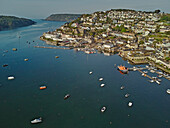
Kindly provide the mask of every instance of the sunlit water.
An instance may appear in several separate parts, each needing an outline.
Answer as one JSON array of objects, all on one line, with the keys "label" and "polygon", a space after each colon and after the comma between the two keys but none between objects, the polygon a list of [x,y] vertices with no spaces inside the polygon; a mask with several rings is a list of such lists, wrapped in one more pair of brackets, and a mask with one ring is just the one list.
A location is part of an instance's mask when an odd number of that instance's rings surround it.
[{"label": "sunlit water", "polygon": [[[0,67],[0,128],[166,128],[170,127],[170,95],[166,94],[166,89],[170,87],[169,81],[163,78],[162,79],[161,85],[154,83],[149,83],[147,78],[141,76],[141,74],[137,71],[124,75],[120,74],[114,66],[114,64],[122,64],[128,67],[133,67],[117,55],[109,56],[105,56],[102,54],[92,54],[88,55],[82,52],[76,52],[73,50],[68,50],[48,49],[34,48],[35,44],[48,46],[44,42],[39,40],[39,38],[45,31],[54,30],[64,24],[64,22],[53,22],[37,20],[37,24],[32,26],[15,29],[13,30],[0,32],[0,65],[7,64],[10,66],[6,67]],[[43,123],[33,125],[29,121],[40,116],[43,118]],[[105,112],[101,114],[100,109],[104,106],[108,107]],[[68,99],[64,101],[64,96],[69,93],[72,96]],[[42,85],[46,85],[48,89],[42,90],[38,89]],[[129,101],[133,101],[133,105],[130,109],[127,105]],[[6,80],[11,75],[15,76],[15,80]],[[100,82],[97,80],[101,77],[105,78],[104,81]],[[123,97],[127,93],[131,93],[128,98]],[[102,82],[106,85],[102,88],[99,86]],[[121,85],[125,86],[124,90],[120,90]],[[89,75],[89,71],[93,71],[93,75]],[[12,48],[17,48],[17,51],[12,51]],[[153,77],[158,75],[149,73]],[[25,57],[29,59],[28,61],[24,61]],[[54,58],[59,55],[58,59]],[[19,40],[18,36],[22,37]],[[8,49],[8,52],[3,52]]]}]

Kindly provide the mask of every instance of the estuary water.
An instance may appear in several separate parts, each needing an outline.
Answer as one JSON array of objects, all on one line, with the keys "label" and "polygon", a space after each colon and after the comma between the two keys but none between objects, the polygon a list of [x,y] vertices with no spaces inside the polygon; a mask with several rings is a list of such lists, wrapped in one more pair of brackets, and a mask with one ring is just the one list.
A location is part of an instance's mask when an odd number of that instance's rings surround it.
[{"label": "estuary water", "polygon": [[[166,128],[170,127],[170,95],[166,94],[166,89],[170,87],[170,82],[164,78],[162,78],[161,86],[155,83],[150,83],[147,78],[141,76],[140,72],[130,72],[126,75],[122,75],[114,66],[114,64],[118,65],[122,64],[128,67],[133,67],[117,55],[109,56],[104,56],[104,54],[91,54],[89,55],[82,52],[76,52],[73,50],[49,49],[34,48],[34,45],[49,46],[38,38],[45,32],[53,30],[61,26],[65,22],[55,22],[39,20],[36,20],[37,24],[30,26],[7,31],[0,32],[0,65],[7,64],[10,66],[4,67],[0,66],[0,128]],[[39,124],[31,124],[30,121],[41,116],[43,118],[43,122]],[[104,105],[107,108],[105,112],[101,114],[100,110]],[[6,78],[11,75],[15,76],[15,79],[10,81]],[[48,89],[42,90],[38,89],[42,85],[46,85]],[[66,94],[70,94],[70,97],[66,100],[63,99]],[[132,108],[127,105],[129,101],[133,102]],[[101,83],[105,83],[105,87],[99,87]],[[127,98],[123,97],[127,93],[131,95]],[[104,78],[103,82],[99,82],[100,77]],[[122,85],[126,87],[122,90],[119,89]],[[17,48],[17,51],[12,51],[12,48]],[[89,71],[93,71],[93,74],[89,75]],[[148,74],[152,76],[157,76],[157,74]],[[28,61],[24,61],[25,57],[29,59]],[[60,56],[56,60],[55,56]]]}]

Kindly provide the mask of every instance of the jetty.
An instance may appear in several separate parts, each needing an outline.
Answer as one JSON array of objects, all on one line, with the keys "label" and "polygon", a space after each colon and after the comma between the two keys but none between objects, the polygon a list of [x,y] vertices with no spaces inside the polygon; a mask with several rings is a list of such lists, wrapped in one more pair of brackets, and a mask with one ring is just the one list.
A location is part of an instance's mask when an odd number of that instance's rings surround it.
[{"label": "jetty", "polygon": [[149,78],[150,79],[156,81],[154,79],[145,73],[139,69],[137,69],[139,72],[143,74],[144,73],[144,76]]},{"label": "jetty", "polygon": [[68,50],[72,48],[59,47],[52,47],[40,46],[33,46],[36,48],[40,48],[53,49],[68,49]]},{"label": "jetty", "polygon": [[[146,67],[143,67],[139,68],[135,68],[137,70],[141,70],[139,71],[147,69]],[[128,67],[128,71],[133,71],[134,68],[129,68]]]}]

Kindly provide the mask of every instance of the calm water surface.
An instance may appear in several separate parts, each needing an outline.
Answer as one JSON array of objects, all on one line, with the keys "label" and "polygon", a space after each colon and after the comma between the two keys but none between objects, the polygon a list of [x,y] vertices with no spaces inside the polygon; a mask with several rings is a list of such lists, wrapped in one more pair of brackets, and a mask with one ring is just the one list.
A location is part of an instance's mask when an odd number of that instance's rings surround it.
[{"label": "calm water surface", "polygon": [[[15,29],[13,30],[0,32],[0,65],[7,64],[10,66],[6,67],[0,67],[0,128],[126,128],[166,128],[170,127],[170,95],[166,94],[166,89],[170,87],[170,82],[163,78],[160,86],[154,83],[149,83],[147,78],[142,77],[139,72],[131,72],[125,76],[121,74],[114,68],[114,64],[123,64],[129,67],[133,67],[125,61],[121,59],[118,55],[110,56],[105,56],[102,54],[96,54],[88,55],[81,52],[76,52],[72,50],[41,49],[32,47],[38,44],[47,46],[44,42],[39,40],[39,37],[45,32],[61,26],[65,22],[53,22],[37,20],[37,24],[32,26]],[[43,118],[43,123],[34,125],[29,122],[34,118],[42,116]],[[10,81],[6,80],[9,75],[15,75],[15,80]],[[47,85],[47,90],[39,90],[39,85]],[[63,100],[63,97],[68,93],[72,96],[67,100]],[[103,113],[99,112],[103,105],[108,109]],[[129,108],[126,104],[131,100],[133,103],[133,107]],[[130,93],[130,98],[124,98],[125,93]],[[99,77],[103,77],[104,81],[99,83],[98,79]],[[126,86],[124,90],[119,90],[122,85]],[[105,82],[105,87],[101,88],[100,84]],[[17,48],[19,51],[12,51],[12,48]],[[87,73],[92,70],[93,72],[92,76]],[[29,59],[29,61],[24,61],[25,57]],[[61,57],[55,60],[55,56]],[[8,49],[7,53],[3,52]],[[19,40],[18,36],[22,36]],[[153,76],[157,74],[149,74]],[[27,41],[31,44],[26,43]]]}]

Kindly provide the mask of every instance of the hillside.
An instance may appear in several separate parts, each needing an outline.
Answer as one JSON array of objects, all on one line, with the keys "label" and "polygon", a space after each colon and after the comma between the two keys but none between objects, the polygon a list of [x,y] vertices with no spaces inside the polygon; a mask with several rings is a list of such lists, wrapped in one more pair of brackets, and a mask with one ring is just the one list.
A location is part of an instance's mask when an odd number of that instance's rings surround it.
[{"label": "hillside", "polygon": [[51,21],[71,21],[76,19],[82,15],[80,14],[53,14],[51,15],[44,20]]},{"label": "hillside", "polygon": [[5,30],[14,29],[15,28],[27,26],[37,23],[29,19],[14,17],[16,16],[0,16],[0,31]]}]

